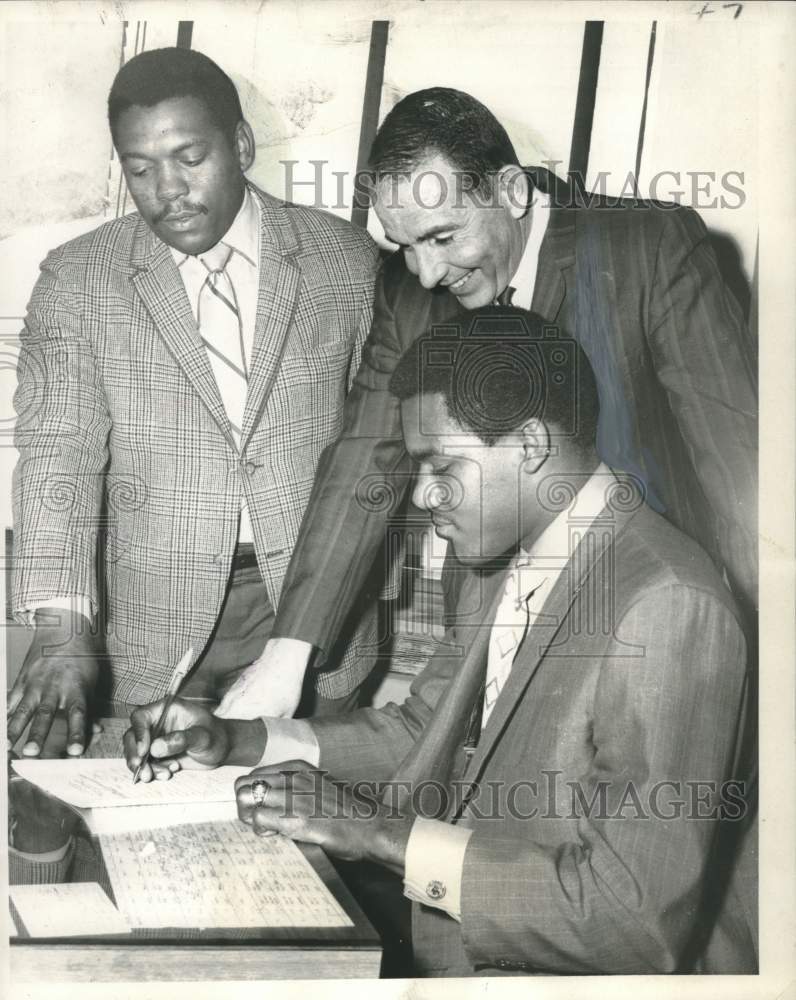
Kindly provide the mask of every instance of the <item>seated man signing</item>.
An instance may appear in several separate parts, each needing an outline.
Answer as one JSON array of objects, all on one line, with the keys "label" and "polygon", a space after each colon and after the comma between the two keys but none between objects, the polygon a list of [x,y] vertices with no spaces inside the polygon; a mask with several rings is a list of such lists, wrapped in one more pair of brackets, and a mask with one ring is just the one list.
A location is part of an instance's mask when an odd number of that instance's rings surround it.
[{"label": "seated man signing", "polygon": [[[402,877],[413,906],[413,956],[418,975],[716,972],[754,971],[756,953],[733,872],[718,864],[719,846],[737,829],[745,810],[744,783],[735,763],[744,724],[747,679],[745,642],[732,597],[702,549],[646,506],[632,479],[616,477],[595,453],[598,395],[589,362],[574,341],[555,336],[539,317],[516,309],[489,307],[462,314],[416,340],[391,376],[391,391],[400,399],[404,442],[417,467],[413,503],[429,511],[437,534],[448,540],[466,570],[454,623],[403,704],[355,711],[332,719],[223,720],[192,704],[175,702],[143,777],[167,776],[178,766],[259,765],[237,785],[239,815],[258,833],[272,831],[319,845],[336,857],[377,862]],[[147,749],[162,702],[135,711],[124,745],[132,769]]]}]

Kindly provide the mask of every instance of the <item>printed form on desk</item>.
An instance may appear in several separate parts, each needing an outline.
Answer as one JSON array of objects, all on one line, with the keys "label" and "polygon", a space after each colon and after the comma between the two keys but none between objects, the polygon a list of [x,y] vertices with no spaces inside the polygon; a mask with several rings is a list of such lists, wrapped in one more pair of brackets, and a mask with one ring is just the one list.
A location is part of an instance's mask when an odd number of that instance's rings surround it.
[{"label": "printed form on desk", "polygon": [[180,770],[171,779],[134,783],[123,758],[78,758],[14,760],[13,767],[18,774],[45,792],[79,811],[92,834],[111,833],[172,826],[183,823],[233,819],[238,816],[234,787],[235,778],[249,773],[252,768],[227,766],[212,770]]},{"label": "printed form on desk", "polygon": [[98,837],[119,910],[132,927],[162,928],[351,927],[353,923],[295,844],[280,836],[260,838],[239,820]]},{"label": "printed form on desk", "polygon": [[47,793],[74,807],[95,809],[119,806],[152,805],[182,805],[200,802],[235,802],[234,783],[236,778],[251,773],[251,767],[222,766],[214,770],[180,770],[171,779],[133,783],[132,775],[124,760],[119,758],[69,758],[63,759],[22,759],[13,761],[14,770],[21,776]]}]

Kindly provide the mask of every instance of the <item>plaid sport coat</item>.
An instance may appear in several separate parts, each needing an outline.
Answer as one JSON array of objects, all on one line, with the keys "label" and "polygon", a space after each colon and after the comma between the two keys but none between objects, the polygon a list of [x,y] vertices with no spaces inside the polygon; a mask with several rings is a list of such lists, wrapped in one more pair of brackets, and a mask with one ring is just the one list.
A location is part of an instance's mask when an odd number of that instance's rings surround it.
[{"label": "plaid sport coat", "polygon": [[[279,201],[253,187],[262,212],[260,284],[248,396],[238,451],[182,282],[169,249],[135,213],[107,223],[51,252],[43,263],[22,333],[16,404],[19,459],[14,478],[15,538],[13,608],[58,596],[83,594],[104,611],[107,647],[112,664],[111,699],[114,704],[145,703],[163,694],[174,664],[189,645],[199,654],[215,625],[230,572],[242,497],[250,510],[258,561],[272,606],[277,607],[284,576],[322,450],[340,434],[344,400],[370,326],[377,251],[369,235],[332,215]],[[333,670],[320,676],[320,692],[332,698],[351,689],[368,672],[372,661],[358,656],[356,639]]]},{"label": "plaid sport coat", "polygon": [[[751,973],[756,967],[756,875],[744,786],[741,743],[747,722],[749,680],[745,641],[736,605],[704,550],[623,489],[606,493],[606,508],[585,532],[572,525],[570,558],[517,653],[510,673],[469,762],[462,747],[485,676],[490,632],[505,581],[503,573],[485,577],[470,573],[460,591],[457,618],[403,704],[311,720],[320,748],[320,767],[345,782],[364,782],[367,796],[383,781],[384,798],[406,814],[419,813],[472,829],[462,869],[461,923],[433,906],[412,903],[412,944],[417,974],[436,976],[565,974],[636,974],[678,972]],[[429,885],[429,899],[439,898],[438,883]]]}]

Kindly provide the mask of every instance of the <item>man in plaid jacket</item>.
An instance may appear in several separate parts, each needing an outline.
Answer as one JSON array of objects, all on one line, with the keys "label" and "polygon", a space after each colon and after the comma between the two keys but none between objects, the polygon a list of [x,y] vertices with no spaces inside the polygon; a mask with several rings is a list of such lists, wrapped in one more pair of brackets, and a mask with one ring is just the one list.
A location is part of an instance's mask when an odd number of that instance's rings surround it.
[{"label": "man in plaid jacket", "polygon": [[[193,652],[186,694],[215,702],[240,670],[263,652],[321,452],[340,433],[344,400],[369,329],[377,250],[367,234],[328,214],[278,201],[247,182],[244,173],[254,161],[255,142],[231,80],[210,59],[192,50],[164,49],[141,53],[119,71],[108,99],[113,141],[138,213],[119,218],[51,252],[42,265],[22,335],[17,405],[19,461],[14,478],[15,538],[13,601],[15,614],[35,627],[31,648],[9,698],[9,742],[16,741],[31,722],[23,753],[40,754],[57,712],[67,717],[52,752],[82,753],[95,702],[117,711],[163,695],[175,665],[189,647]],[[311,711],[336,710],[372,667],[367,634],[373,615],[365,614],[356,637],[331,657]],[[234,334],[220,342],[214,339],[228,320]]]}]

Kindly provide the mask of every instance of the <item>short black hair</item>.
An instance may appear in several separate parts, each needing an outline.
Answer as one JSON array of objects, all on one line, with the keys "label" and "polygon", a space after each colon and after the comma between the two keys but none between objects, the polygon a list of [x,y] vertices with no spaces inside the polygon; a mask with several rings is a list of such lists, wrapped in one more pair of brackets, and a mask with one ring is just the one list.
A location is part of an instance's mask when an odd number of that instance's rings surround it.
[{"label": "short black hair", "polygon": [[203,104],[218,126],[232,142],[237,125],[244,118],[238,94],[233,82],[216,63],[199,51],[177,47],[168,47],[141,52],[122,66],[115,78],[108,97],[108,119],[113,138],[121,114],[133,106],[152,107],[166,100],[188,96],[193,97]]},{"label": "short black hair", "polygon": [[434,87],[415,92],[405,97],[387,114],[372,144],[370,155],[370,166],[378,181],[380,176],[412,172],[425,159],[436,154],[441,155],[466,179],[470,190],[481,190],[501,168],[507,165],[518,165],[517,154],[505,129],[487,107],[467,93],[450,88]]},{"label": "short black hair", "polygon": [[535,418],[542,420],[556,439],[566,439],[583,451],[594,447],[599,413],[598,391],[593,369],[581,347],[537,314],[513,307],[490,306],[471,311],[463,310],[447,322],[436,324],[417,339],[404,354],[391,377],[390,390],[401,401],[425,394],[441,394],[451,417],[465,430],[475,434],[490,446]]}]

